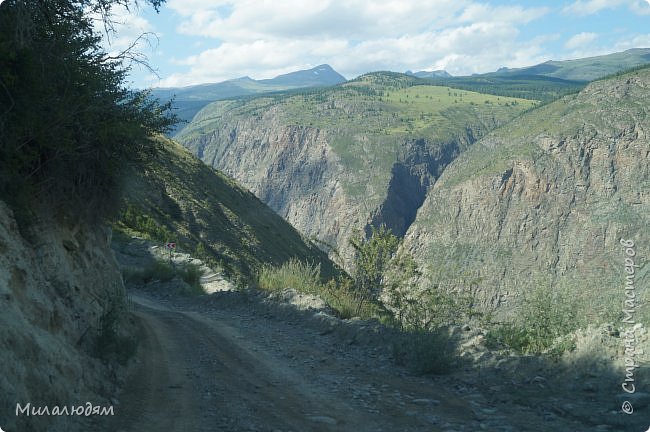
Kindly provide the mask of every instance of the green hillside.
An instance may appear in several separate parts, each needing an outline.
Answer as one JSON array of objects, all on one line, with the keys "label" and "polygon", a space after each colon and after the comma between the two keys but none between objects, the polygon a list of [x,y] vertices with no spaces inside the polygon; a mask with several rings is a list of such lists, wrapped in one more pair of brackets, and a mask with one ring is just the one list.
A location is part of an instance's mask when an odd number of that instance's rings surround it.
[{"label": "green hillside", "polygon": [[[255,97],[215,102],[203,109],[176,138],[183,143],[194,142],[237,119],[263,122],[267,112],[274,112],[274,125],[297,126],[326,131],[329,143],[349,175],[343,180],[350,195],[357,197],[368,197],[368,189],[381,190],[388,181],[393,164],[403,157],[404,142],[423,138],[436,143],[447,143],[459,140],[467,130],[486,131],[486,125],[494,125],[535,106],[537,102],[525,99],[503,97],[438,86],[428,85],[424,80],[386,71],[369,74],[335,87],[322,89],[313,89]],[[361,178],[355,173],[365,173]]]},{"label": "green hillside", "polygon": [[433,85],[438,85],[495,95],[513,97],[549,102],[565,95],[577,92],[586,86],[584,81],[575,81],[526,73],[508,75],[490,74],[461,77],[433,78],[427,80]]},{"label": "green hillside", "polygon": [[323,275],[331,275],[336,272],[332,264],[318,248],[301,237],[297,231],[249,192],[241,187],[233,180],[206,166],[178,144],[168,139],[159,138],[159,153],[143,167],[131,171],[127,179],[126,197],[121,218],[116,224],[117,230],[129,234],[137,234],[162,242],[177,242],[180,250],[192,253],[223,269],[225,273],[236,279],[248,280],[262,264],[281,264],[293,257],[316,264],[320,264]]},{"label": "green hillside", "polygon": [[[647,110],[644,99],[630,96],[619,100],[609,101],[604,97],[594,98],[591,92],[584,92],[579,97],[571,96],[563,98],[529,113],[525,116],[494,131],[493,136],[501,142],[499,146],[485,146],[480,143],[458,160],[468,164],[451,166],[445,180],[455,184],[477,175],[487,175],[501,172],[505,166],[517,158],[521,159],[536,160],[546,153],[535,144],[536,136],[574,136],[580,134],[586,128],[604,129],[611,134],[622,123],[628,123],[628,127],[633,128],[634,121],[644,119]],[[609,86],[624,77],[642,77],[646,80],[650,73],[650,66],[626,73],[614,78],[602,80],[597,86]],[[637,114],[626,120],[616,112],[631,112]],[[614,119],[620,122],[614,124]]]}]

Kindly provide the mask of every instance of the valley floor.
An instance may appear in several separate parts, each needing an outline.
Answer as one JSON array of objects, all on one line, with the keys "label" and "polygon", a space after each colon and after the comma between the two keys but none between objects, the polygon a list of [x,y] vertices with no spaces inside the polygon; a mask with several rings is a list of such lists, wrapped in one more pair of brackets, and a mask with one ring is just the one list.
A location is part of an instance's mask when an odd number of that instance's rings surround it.
[{"label": "valley floor", "polygon": [[[604,424],[599,426],[597,412],[606,412],[614,395],[570,394],[540,376],[532,375],[525,379],[516,374],[480,371],[475,368],[457,371],[447,376],[417,377],[393,364],[386,349],[355,343],[354,339],[310,324],[304,313],[286,313],[286,307],[274,307],[257,295],[230,291],[192,298],[155,296],[142,291],[133,291],[134,314],[140,321],[144,337],[137,357],[111,423],[96,426],[110,431],[257,431],[261,432],[344,431],[519,431],[644,430],[639,427],[625,428]],[[609,413],[615,419],[621,416]]]}]

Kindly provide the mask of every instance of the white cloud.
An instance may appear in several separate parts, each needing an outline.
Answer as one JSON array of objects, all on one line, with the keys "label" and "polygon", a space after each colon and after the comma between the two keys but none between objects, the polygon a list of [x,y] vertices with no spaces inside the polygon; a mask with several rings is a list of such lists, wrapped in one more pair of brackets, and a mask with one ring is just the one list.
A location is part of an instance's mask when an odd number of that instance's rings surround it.
[{"label": "white cloud", "polygon": [[[149,64],[149,57],[156,51],[160,34],[149,21],[140,15],[141,11],[137,8],[127,9],[118,5],[111,12],[110,19],[112,24],[110,28],[105,27],[103,19],[98,15],[93,16],[96,31],[103,36],[102,44],[104,49],[109,55],[114,56],[121,55],[125,50],[130,50],[132,57]],[[137,62],[131,66],[143,66]]]},{"label": "white cloud", "polygon": [[502,66],[519,67],[544,60],[537,41],[522,43],[516,42],[518,32],[515,28],[492,23],[479,23],[411,36],[375,39],[354,44],[342,39],[330,39],[317,42],[305,40],[259,41],[240,43],[223,43],[217,48],[204,51],[183,61],[191,69],[186,73],[174,74],[161,82],[160,86],[179,86],[207,82],[216,82],[237,76],[249,75],[255,78],[268,78],[294,70],[311,67],[321,63],[328,63],[345,76],[351,78],[367,71],[380,70],[398,70],[445,69],[454,74],[466,74],[490,71]]},{"label": "white cloud", "polygon": [[596,40],[599,36],[595,33],[589,32],[583,32],[573,36],[564,44],[565,48],[572,50],[582,47],[591,43]]},{"label": "white cloud", "polygon": [[127,48],[142,35],[146,33],[154,33],[156,28],[146,19],[139,14],[140,11],[136,9],[129,10],[123,7],[117,7],[112,10],[111,18],[114,32],[105,33],[105,29],[101,20],[99,17],[95,17],[95,25],[98,31],[105,34],[104,42],[107,50],[116,52],[121,51]]},{"label": "white cloud", "polygon": [[541,40],[520,41],[518,27],[548,13],[548,8],[525,8],[521,6],[492,6],[464,0],[423,0],[416,2],[393,0],[364,0],[305,2],[301,0],[270,1],[252,0],[213,1],[209,0],[168,0],[167,6],[177,12],[183,19],[178,29],[181,33],[215,39],[215,47],[182,60],[189,70],[171,75],[161,82],[161,86],[176,86],[207,82],[215,82],[234,77],[247,75],[260,79],[326,62],[348,78],[371,70],[446,69],[453,74],[484,72],[503,66],[518,67],[542,60]]},{"label": "white cloud", "polygon": [[268,1],[252,0],[235,0],[228,2],[201,0],[169,0],[167,6],[185,18],[179,28],[180,32],[189,35],[211,37],[228,40],[256,40],[272,34],[277,37],[341,37],[356,38],[379,37],[386,34],[417,32],[460,11],[466,5],[471,3],[466,0],[422,0],[418,2],[408,2],[393,0],[355,0],[343,1],[324,0],[317,2],[308,2],[301,0]]},{"label": "white cloud", "polygon": [[578,0],[564,8],[564,12],[570,14],[581,15],[579,16],[590,15],[599,12],[602,10],[617,7],[626,2],[626,0]]},{"label": "white cloud", "polygon": [[613,51],[621,51],[633,48],[646,47],[650,47],[650,33],[647,34],[637,35],[624,39],[618,41],[614,47]]},{"label": "white cloud", "polygon": [[638,0],[632,2],[631,9],[636,13],[640,15],[650,15],[650,0]]},{"label": "white cloud", "polygon": [[494,7],[487,4],[474,3],[465,8],[459,19],[464,22],[478,22],[482,21],[516,23],[521,24],[525,24],[536,19],[540,18],[548,13],[550,9],[546,7],[542,7],[527,9],[520,6],[498,6]]},{"label": "white cloud", "polygon": [[554,60],[562,60],[577,59],[605,55],[613,53],[620,52],[633,48],[650,47],[650,33],[646,34],[641,34],[631,35],[615,40],[605,40],[601,37],[598,37],[598,43],[590,43],[577,47],[570,51],[565,52],[559,56]]},{"label": "white cloud", "polygon": [[568,14],[583,16],[594,14],[604,10],[617,8],[623,6],[627,6],[629,9],[638,14],[645,15],[650,14],[650,0],[576,0],[576,1],[564,8],[563,11]]}]

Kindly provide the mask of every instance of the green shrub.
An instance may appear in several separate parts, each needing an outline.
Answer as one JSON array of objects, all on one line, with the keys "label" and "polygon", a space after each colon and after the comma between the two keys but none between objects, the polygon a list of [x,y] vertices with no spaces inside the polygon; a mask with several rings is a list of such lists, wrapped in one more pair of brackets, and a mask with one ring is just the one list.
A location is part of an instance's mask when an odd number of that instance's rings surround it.
[{"label": "green shrub", "polygon": [[191,264],[186,264],[179,268],[178,272],[182,279],[193,289],[193,293],[198,294],[204,294],[200,280],[203,275],[203,272],[198,264]]},{"label": "green shrub", "polygon": [[506,347],[520,353],[526,353],[535,345],[530,334],[523,326],[512,323],[502,323],[489,330],[486,335],[486,343],[488,347],[495,348]]},{"label": "green shrub", "polygon": [[393,344],[393,357],[395,362],[399,365],[405,366],[415,373],[420,374],[444,374],[448,373],[459,364],[459,362],[454,345],[446,328],[442,328],[432,331],[413,331],[401,333]]},{"label": "green shrub", "polygon": [[200,280],[203,275],[199,265],[188,263],[173,265],[167,262],[159,260],[155,260],[143,268],[127,268],[123,270],[123,277],[126,282],[141,284],[145,284],[155,280],[163,282],[167,282],[178,276],[192,288],[191,294],[204,294]]},{"label": "green shrub", "polygon": [[489,330],[486,336],[486,341],[491,348],[506,347],[522,354],[536,354],[549,353],[556,356],[573,346],[573,340],[564,338],[562,342],[558,342],[562,336],[566,336],[581,326],[577,315],[578,305],[572,296],[565,290],[547,283],[540,283],[523,300],[523,305],[519,317],[511,322],[502,323]]},{"label": "green shrub", "polygon": [[350,239],[350,243],[354,250],[353,264],[354,268],[353,277],[354,282],[353,291],[357,306],[357,316],[366,302],[377,301],[384,288],[387,274],[401,242],[387,227],[383,226],[379,228],[372,226],[370,238],[366,238],[359,231]]},{"label": "green shrub", "polygon": [[364,319],[377,316],[382,308],[375,302],[365,302],[360,305],[355,290],[353,281],[348,277],[342,277],[330,280],[326,283],[321,282],[320,266],[302,262],[296,259],[292,259],[280,266],[264,265],[258,274],[257,281],[258,288],[274,292],[292,288],[303,293],[319,295],[327,305],[334,310],[339,318],[346,319],[357,317]]},{"label": "green shrub", "polygon": [[458,318],[462,316],[458,303],[454,297],[437,286],[432,286],[426,289],[413,292],[411,287],[395,286],[388,290],[385,295],[385,305],[393,314],[396,322],[401,330],[418,330],[429,331],[447,325],[455,324]]},{"label": "green shrub", "polygon": [[157,260],[152,262],[145,267],[141,268],[127,268],[122,271],[125,282],[138,283],[148,283],[154,280],[159,280],[165,282],[171,280],[175,275],[175,270],[169,263]]},{"label": "green shrub", "polygon": [[149,215],[145,213],[139,208],[132,204],[128,204],[119,217],[119,222],[131,230],[149,239],[164,242],[171,241],[174,237],[173,233],[165,226],[157,223],[155,219]]},{"label": "green shrub", "polygon": [[199,242],[196,246],[194,255],[200,258],[205,258],[203,257],[209,256],[205,245],[203,242]]},{"label": "green shrub", "polygon": [[105,360],[114,360],[123,365],[127,363],[129,359],[133,357],[137,350],[138,342],[136,338],[123,334],[121,325],[127,312],[126,302],[123,292],[113,294],[107,303],[100,318],[99,331],[94,344],[94,355]]},{"label": "green shrub", "polygon": [[440,284],[420,280],[421,275],[412,257],[408,254],[402,257],[398,256],[387,277],[387,282],[381,299],[386,309],[393,313],[396,324],[403,330],[431,330],[442,327],[467,323],[477,321],[482,326],[488,325],[492,318],[492,311],[485,307],[479,307],[478,294],[480,290],[481,279],[469,274],[458,274],[453,280]]},{"label": "green shrub", "polygon": [[362,319],[367,319],[380,316],[382,309],[376,302],[365,302],[359,308],[359,302],[354,291],[354,283],[349,277],[342,277],[337,280],[331,280],[322,287],[321,297],[331,308],[335,310],[338,317],[342,319],[349,319],[354,317],[358,317]]},{"label": "green shrub", "polygon": [[166,282],[172,280],[176,275],[176,269],[170,264],[166,262],[162,261],[156,260],[143,269],[142,278],[145,283],[154,280],[158,280],[162,282]]},{"label": "green shrub", "polygon": [[257,280],[257,284],[259,288],[270,291],[278,291],[289,288],[293,288],[300,292],[307,293],[317,293],[321,285],[320,276],[320,265],[315,265],[303,262],[295,258],[291,259],[278,267],[268,265],[264,265],[259,272]]}]

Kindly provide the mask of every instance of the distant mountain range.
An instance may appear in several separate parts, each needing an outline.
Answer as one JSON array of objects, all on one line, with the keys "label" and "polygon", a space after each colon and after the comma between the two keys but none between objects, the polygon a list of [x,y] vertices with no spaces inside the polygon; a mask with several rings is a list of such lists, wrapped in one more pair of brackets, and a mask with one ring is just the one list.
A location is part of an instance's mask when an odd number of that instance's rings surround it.
[{"label": "distant mountain range", "polygon": [[[426,71],[406,71],[405,75],[426,80],[431,84],[448,86],[460,89],[477,91],[497,95],[549,101],[564,94],[580,91],[587,82],[638,66],[650,63],[650,48],[635,48],[622,52],[580,59],[560,61],[548,61],[537,65],[521,68],[509,68],[505,67],[493,72],[468,76],[453,76],[444,70]],[[164,102],[173,98],[175,112],[181,120],[189,123],[203,107],[215,101],[259,94],[304,88],[333,86],[345,82],[346,78],[337,72],[329,65],[323,64],[307,70],[303,70],[281,75],[271,79],[256,80],[249,77],[245,77],[214,83],[172,88],[156,88],[152,90],[152,96]],[[175,135],[183,129],[187,123],[180,123],[170,135]],[[540,94],[542,88],[547,89]]]},{"label": "distant mountain range", "polygon": [[257,81],[260,85],[281,86],[291,88],[316,87],[323,86],[335,85],[346,81],[346,78],[337,72],[331,66],[323,64],[311,69],[298,71],[280,75],[272,79],[266,79]]},{"label": "distant mountain range", "polygon": [[413,76],[420,78],[433,78],[438,77],[447,78],[452,76],[447,71],[443,70],[427,71],[423,71],[413,72],[409,70],[405,72],[406,75]]},{"label": "distant mountain range", "polygon": [[521,68],[501,68],[497,71],[492,73],[476,75],[474,76],[510,76],[533,75],[551,77],[575,81],[590,81],[634,67],[650,63],[650,48],[634,48],[622,52],[599,56],[563,61],[549,61],[533,66]]},{"label": "distant mountain range", "polygon": [[[204,107],[214,101],[243,96],[308,87],[316,87],[329,86],[345,82],[345,78],[328,65],[324,64],[307,70],[303,70],[281,75],[271,79],[256,80],[249,77],[244,77],[217,83],[195,85],[186,87],[166,88],[154,88],[151,95],[165,103],[173,98],[176,115],[182,120],[189,122]],[[180,123],[172,133],[174,135],[184,128],[187,123]]]},{"label": "distant mountain range", "polygon": [[517,97],[549,102],[561,96],[580,91],[588,82],[650,63],[650,48],[637,48],[621,52],[601,56],[562,61],[550,61],[536,65],[522,68],[501,68],[495,72],[465,76],[430,76],[423,79],[432,84],[502,96]]}]

